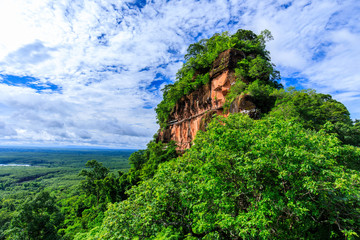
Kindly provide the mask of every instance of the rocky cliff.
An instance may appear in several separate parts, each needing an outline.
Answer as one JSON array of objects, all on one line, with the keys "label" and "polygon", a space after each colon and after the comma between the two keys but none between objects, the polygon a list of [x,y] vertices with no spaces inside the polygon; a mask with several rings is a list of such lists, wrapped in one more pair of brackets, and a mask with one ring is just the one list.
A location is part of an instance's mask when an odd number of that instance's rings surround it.
[{"label": "rocky cliff", "polygon": [[237,66],[237,62],[245,57],[244,52],[234,49],[230,49],[221,53],[213,63],[212,67],[209,73],[210,79],[209,83],[192,92],[188,95],[182,97],[176,104],[169,117],[168,126],[164,129],[159,131],[158,140],[166,143],[173,140],[177,143],[179,150],[184,150],[190,147],[193,140],[199,130],[204,130],[212,118],[214,114],[227,116],[229,113],[244,112],[254,117],[257,111],[254,103],[249,95],[243,95],[236,98],[231,104],[228,112],[225,113],[223,107],[225,102],[225,98],[231,87],[236,81],[234,68]]}]

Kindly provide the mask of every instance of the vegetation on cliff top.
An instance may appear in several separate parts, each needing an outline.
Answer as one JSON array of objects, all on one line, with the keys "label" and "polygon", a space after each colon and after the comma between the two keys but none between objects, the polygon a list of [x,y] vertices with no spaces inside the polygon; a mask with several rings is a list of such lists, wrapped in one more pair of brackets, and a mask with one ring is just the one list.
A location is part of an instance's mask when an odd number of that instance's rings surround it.
[{"label": "vegetation on cliff top", "polygon": [[174,84],[166,85],[163,90],[163,99],[156,108],[158,122],[161,128],[166,128],[169,116],[177,101],[183,96],[190,93],[209,81],[209,72],[215,59],[219,56],[220,53],[228,49],[238,49],[244,53],[244,58],[239,61],[235,70],[235,74],[237,80],[226,97],[224,109],[228,110],[233,100],[239,96],[246,94],[252,96],[255,104],[260,114],[263,115],[269,114],[280,117],[296,118],[303,123],[305,128],[320,130],[325,123],[329,120],[334,126],[330,132],[338,134],[338,137],[345,143],[359,146],[360,134],[360,125],[354,125],[350,118],[350,114],[344,105],[334,99],[329,95],[319,94],[312,90],[308,90],[296,91],[293,89],[284,90],[281,84],[276,81],[280,79],[280,73],[274,69],[274,65],[270,61],[270,55],[266,48],[266,40],[273,40],[272,35],[268,30],[264,30],[260,35],[256,35],[252,31],[239,29],[235,34],[231,35],[227,32],[220,34],[216,34],[209,39],[204,39],[196,43],[190,45],[185,56],[186,61],[181,69],[177,72],[177,79]]},{"label": "vegetation on cliff top", "polygon": [[166,127],[169,116],[176,103],[181,97],[190,93],[205,84],[209,82],[209,72],[214,61],[220,53],[228,49],[234,48],[243,51],[245,58],[239,64],[237,70],[239,78],[246,78],[249,82],[257,79],[261,81],[275,84],[277,88],[281,86],[275,82],[279,77],[279,73],[274,70],[274,65],[270,63],[270,58],[269,53],[265,47],[266,40],[272,39],[271,33],[266,29],[259,35],[254,34],[252,31],[239,29],[235,34],[231,35],[227,32],[220,34],[215,34],[212,38],[202,40],[189,46],[185,58],[186,61],[181,69],[177,73],[177,78],[174,84],[166,85],[163,90],[163,99],[158,105],[156,109],[158,123],[162,128]]}]

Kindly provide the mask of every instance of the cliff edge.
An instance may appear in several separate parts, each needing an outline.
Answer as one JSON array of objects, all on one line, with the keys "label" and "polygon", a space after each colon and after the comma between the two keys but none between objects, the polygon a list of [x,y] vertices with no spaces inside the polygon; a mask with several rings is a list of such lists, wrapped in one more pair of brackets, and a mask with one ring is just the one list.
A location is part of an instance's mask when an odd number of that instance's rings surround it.
[{"label": "cliff edge", "polygon": [[242,51],[235,49],[229,49],[219,54],[215,60],[209,73],[210,81],[191,93],[182,97],[176,104],[169,116],[167,127],[159,130],[157,141],[161,141],[167,143],[172,140],[176,142],[178,146],[178,150],[184,150],[189,148],[196,135],[199,130],[205,130],[207,125],[215,114],[226,116],[230,113],[235,113],[240,112],[248,114],[252,117],[256,116],[257,110],[255,105],[252,100],[251,96],[247,95],[238,96],[230,105],[229,110],[225,112],[224,109],[225,97],[229,92],[232,85],[236,82],[235,71],[238,61],[246,57]]}]

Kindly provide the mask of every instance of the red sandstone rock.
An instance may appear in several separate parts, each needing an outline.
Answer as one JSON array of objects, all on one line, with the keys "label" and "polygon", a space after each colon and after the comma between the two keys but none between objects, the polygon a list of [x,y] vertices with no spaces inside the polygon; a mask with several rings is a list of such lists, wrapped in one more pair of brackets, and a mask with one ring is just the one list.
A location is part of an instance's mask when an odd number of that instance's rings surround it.
[{"label": "red sandstone rock", "polygon": [[[233,83],[236,81],[234,71],[238,61],[245,57],[244,53],[235,49],[230,49],[221,53],[218,58],[214,61],[210,74],[210,82],[196,90],[188,95],[182,97],[175,106],[169,117],[169,122],[167,128],[159,132],[158,140],[160,140],[165,143],[174,140],[179,145],[178,150],[184,150],[190,147],[191,143],[194,139],[198,130],[205,130],[207,125],[211,120],[214,114],[221,115],[225,115],[223,112],[223,106],[225,102],[225,97]],[[247,96],[240,96],[231,104],[229,112],[233,113],[242,112],[256,116],[256,108],[250,96],[246,95]]]}]

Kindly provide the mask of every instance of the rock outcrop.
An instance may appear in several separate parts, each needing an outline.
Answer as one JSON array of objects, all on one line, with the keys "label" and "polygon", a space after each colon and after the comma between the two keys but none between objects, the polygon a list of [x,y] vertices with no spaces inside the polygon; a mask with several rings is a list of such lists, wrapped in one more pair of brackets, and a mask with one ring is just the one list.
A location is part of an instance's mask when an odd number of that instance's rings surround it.
[{"label": "rock outcrop", "polygon": [[[236,81],[234,68],[237,66],[237,62],[245,57],[244,53],[235,49],[230,49],[221,53],[215,61],[209,74],[210,78],[209,83],[192,92],[188,95],[182,97],[177,103],[170,115],[168,125],[165,129],[159,131],[158,140],[166,143],[172,140],[178,144],[178,150],[184,150],[190,147],[193,140],[199,130],[205,130],[207,125],[215,114],[220,115],[228,115],[224,111],[223,106],[225,102],[225,97],[228,93],[231,87]],[[256,107],[249,95],[241,95],[232,102],[229,109],[229,113],[243,112],[248,114],[253,117],[256,116]]]}]

